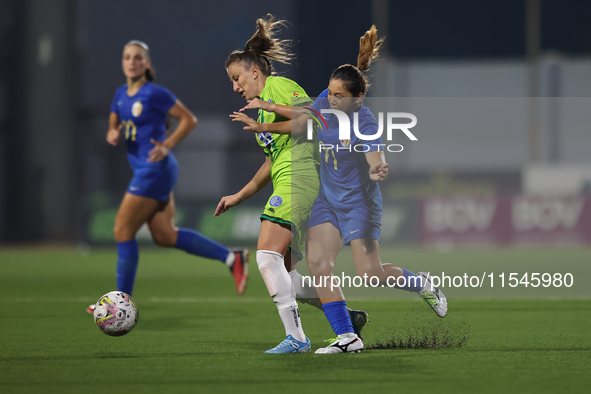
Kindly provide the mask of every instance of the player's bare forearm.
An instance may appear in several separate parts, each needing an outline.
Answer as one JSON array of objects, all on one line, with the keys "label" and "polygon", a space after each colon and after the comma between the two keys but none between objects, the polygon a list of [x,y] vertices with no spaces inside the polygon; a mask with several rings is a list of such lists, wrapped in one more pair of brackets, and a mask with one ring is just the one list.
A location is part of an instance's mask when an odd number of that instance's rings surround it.
[{"label": "player's bare forearm", "polygon": [[191,132],[197,125],[197,119],[186,118],[182,118],[179,123],[177,129],[164,141],[164,145],[170,149],[177,145],[181,141],[188,136]]},{"label": "player's bare forearm", "polygon": [[110,145],[116,146],[120,137],[122,126],[120,122],[119,116],[115,113],[111,113],[109,119],[109,128],[107,132],[106,140]]},{"label": "player's bare forearm", "polygon": [[111,112],[109,118],[109,129],[117,129],[119,125],[120,122],[119,117],[116,113]]},{"label": "player's bare forearm", "polygon": [[192,130],[196,127],[198,121],[195,115],[184,106],[178,99],[174,106],[170,109],[168,113],[179,120],[179,124],[176,130],[164,141],[164,144],[169,150],[189,135]]},{"label": "player's bare forearm", "polygon": [[247,199],[265,187],[271,180],[271,161],[269,157],[266,157],[265,163],[261,166],[257,172],[248,184],[241,189],[237,194],[241,202]]},{"label": "player's bare forearm", "polygon": [[298,106],[288,106],[274,103],[270,103],[270,111],[267,112],[273,112],[277,114],[286,118],[294,120],[299,118],[300,116],[308,114],[309,110],[304,107]]},{"label": "player's bare forearm", "polygon": [[306,119],[312,119],[308,116],[303,116],[295,120],[279,122],[266,124],[262,124],[262,132],[266,132],[278,134],[284,134],[297,135],[305,132],[306,128]]},{"label": "player's bare forearm", "polygon": [[261,124],[262,133],[263,132],[265,132],[279,134],[291,134],[292,121],[290,120],[291,121],[287,121],[272,123],[267,123]]},{"label": "player's bare forearm", "polygon": [[303,114],[309,113],[309,110],[301,106],[291,106],[283,105],[265,101],[257,97],[252,100],[248,100],[248,104],[246,106],[239,110],[239,113],[249,109],[261,109],[267,112],[273,112],[283,117],[290,119],[296,119]]},{"label": "player's bare forearm", "polygon": [[385,155],[383,151],[373,151],[365,154],[366,158],[367,161],[370,166],[373,166],[381,164],[387,164],[385,159]]}]

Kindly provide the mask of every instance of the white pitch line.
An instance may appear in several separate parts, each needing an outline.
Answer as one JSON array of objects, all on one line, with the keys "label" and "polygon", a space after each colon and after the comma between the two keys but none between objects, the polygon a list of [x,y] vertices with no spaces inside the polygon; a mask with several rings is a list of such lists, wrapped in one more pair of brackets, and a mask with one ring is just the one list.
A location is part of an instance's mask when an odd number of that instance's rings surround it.
[{"label": "white pitch line", "polygon": [[[164,303],[223,303],[244,302],[248,303],[265,302],[271,302],[270,298],[256,297],[219,297],[215,298],[199,297],[183,297],[177,298],[171,297],[165,298],[155,297],[151,297],[141,301],[145,302]],[[98,298],[82,297],[0,297],[0,302],[35,303],[66,303],[70,302],[74,303],[78,303],[82,302],[87,303],[91,303],[96,302]]]},{"label": "white pitch line", "polygon": [[263,302],[269,302],[272,300],[270,298],[240,297],[233,297],[235,298],[228,297],[216,298],[194,297],[172,298],[166,298],[152,297],[147,299],[148,302],[163,303],[221,303],[244,302],[248,303]]}]

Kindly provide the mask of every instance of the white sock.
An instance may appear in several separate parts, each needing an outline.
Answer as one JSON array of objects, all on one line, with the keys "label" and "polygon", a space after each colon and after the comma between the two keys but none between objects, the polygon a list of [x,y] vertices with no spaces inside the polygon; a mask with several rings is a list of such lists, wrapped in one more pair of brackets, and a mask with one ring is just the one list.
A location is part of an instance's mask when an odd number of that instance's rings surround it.
[{"label": "white sock", "polygon": [[293,304],[281,309],[278,308],[278,311],[284,325],[286,333],[286,336],[290,335],[300,342],[306,342],[306,337],[304,333],[301,325],[300,314],[297,304],[294,299]]},{"label": "white sock", "polygon": [[292,290],[292,281],[284,266],[284,258],[280,253],[264,250],[258,250],[256,254],[258,267],[267,288],[277,307],[286,331],[286,336],[290,335],[300,342],[306,342],[306,338],[302,328],[299,311],[295,298],[295,294]]},{"label": "white sock", "polygon": [[304,284],[303,280],[303,276],[295,269],[288,273],[291,278],[292,284],[295,290],[296,300],[302,303],[308,304],[318,308],[318,309],[322,309],[322,305],[320,301],[316,290],[312,283],[307,281]]},{"label": "white sock", "polygon": [[230,251],[226,259],[225,264],[229,267],[231,267],[233,264],[236,258],[236,256],[235,252],[231,251]]}]

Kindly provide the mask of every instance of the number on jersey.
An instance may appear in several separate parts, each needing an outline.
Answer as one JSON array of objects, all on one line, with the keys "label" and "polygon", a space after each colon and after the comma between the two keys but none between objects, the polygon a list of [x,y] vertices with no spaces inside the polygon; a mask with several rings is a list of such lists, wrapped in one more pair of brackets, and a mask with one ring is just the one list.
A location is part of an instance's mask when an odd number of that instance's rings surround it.
[{"label": "number on jersey", "polygon": [[131,137],[131,141],[135,141],[136,140],[137,128],[135,124],[130,120],[126,120],[128,121],[122,120],[122,124],[125,130],[125,139],[129,140]]}]

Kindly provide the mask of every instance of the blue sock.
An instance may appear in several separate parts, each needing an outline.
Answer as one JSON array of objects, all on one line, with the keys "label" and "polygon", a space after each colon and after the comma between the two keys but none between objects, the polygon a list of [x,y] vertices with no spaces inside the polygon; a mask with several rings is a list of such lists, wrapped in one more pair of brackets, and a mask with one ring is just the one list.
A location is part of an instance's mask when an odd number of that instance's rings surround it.
[{"label": "blue sock", "polygon": [[[402,269],[405,280],[405,285],[397,288],[403,290],[411,292],[419,293],[422,288],[422,282],[423,278],[419,275],[413,273],[403,268]],[[399,281],[402,282],[402,280]]]},{"label": "blue sock", "polygon": [[208,238],[193,230],[183,228],[179,228],[178,233],[177,240],[175,248],[183,250],[191,254],[203,257],[220,260],[225,263],[230,250],[226,247]]},{"label": "blue sock", "polygon": [[333,330],[337,335],[341,335],[347,333],[354,333],[354,331],[346,305],[346,301],[334,301],[322,305],[322,308]]},{"label": "blue sock", "polygon": [[130,295],[132,295],[138,264],[139,256],[139,251],[137,241],[134,239],[129,241],[117,243],[117,252],[118,256],[117,263],[117,289]]}]

